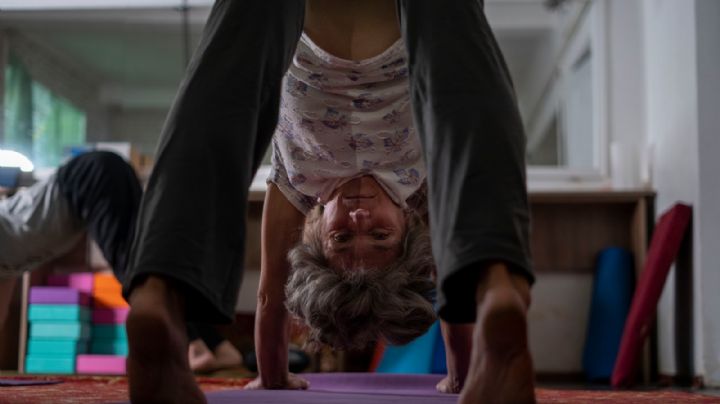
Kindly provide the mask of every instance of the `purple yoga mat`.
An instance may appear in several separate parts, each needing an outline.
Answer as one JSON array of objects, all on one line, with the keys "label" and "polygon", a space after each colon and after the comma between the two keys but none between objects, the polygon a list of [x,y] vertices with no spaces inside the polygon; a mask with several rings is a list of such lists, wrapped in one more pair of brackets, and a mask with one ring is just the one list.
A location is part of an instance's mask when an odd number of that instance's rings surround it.
[{"label": "purple yoga mat", "polygon": [[28,379],[0,379],[0,387],[13,387],[32,386],[51,385],[58,384],[62,383],[62,380],[50,380]]},{"label": "purple yoga mat", "polygon": [[30,290],[29,303],[34,304],[74,304],[88,306],[90,301],[90,296],[87,294],[73,288],[63,287],[32,287]]},{"label": "purple yoga mat", "polygon": [[434,386],[445,376],[441,375],[410,375],[366,373],[324,373],[322,374],[300,374],[311,383],[309,390],[305,391],[289,390],[230,390],[208,393],[206,396],[209,404],[233,404],[237,403],[274,404],[384,404],[410,403],[415,404],[453,404],[457,402],[458,395],[437,393]]},{"label": "purple yoga mat", "polygon": [[253,391],[233,390],[209,393],[207,397],[209,404],[219,404],[245,402],[260,404],[320,404],[324,403],[343,404],[378,404],[408,402],[415,404],[432,404],[456,403],[457,395],[437,393],[434,386],[445,376],[441,375],[410,375],[366,373],[323,373],[321,374],[301,374],[311,383],[308,391],[257,390]]}]

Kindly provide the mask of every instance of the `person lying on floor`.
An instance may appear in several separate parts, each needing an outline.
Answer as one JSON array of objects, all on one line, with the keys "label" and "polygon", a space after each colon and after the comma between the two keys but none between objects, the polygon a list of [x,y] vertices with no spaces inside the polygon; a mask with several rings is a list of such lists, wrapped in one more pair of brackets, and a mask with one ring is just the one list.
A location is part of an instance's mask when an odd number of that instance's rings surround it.
[{"label": "person lying on floor", "polygon": [[[0,328],[4,324],[17,278],[23,273],[34,269],[63,255],[75,246],[86,232],[97,243],[118,279],[122,279],[142,193],[141,186],[133,169],[119,156],[111,152],[95,151],[75,157],[48,178],[19,191],[9,198],[0,200]],[[232,344],[217,334],[209,331],[198,331],[189,325],[189,336],[196,341],[189,351],[192,370],[211,371],[242,364],[240,353]],[[200,345],[214,347],[205,355],[198,355]]]}]

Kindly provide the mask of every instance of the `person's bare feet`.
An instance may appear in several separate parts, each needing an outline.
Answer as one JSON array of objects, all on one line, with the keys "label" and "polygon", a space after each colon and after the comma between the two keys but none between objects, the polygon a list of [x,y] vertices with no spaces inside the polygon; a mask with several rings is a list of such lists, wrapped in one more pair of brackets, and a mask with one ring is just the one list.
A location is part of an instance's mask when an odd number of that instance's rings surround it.
[{"label": "person's bare feet", "polygon": [[130,297],[131,310],[127,320],[127,330],[129,345],[129,352],[127,363],[130,399],[134,403],[206,403],[205,397],[196,382],[190,369],[187,358],[188,343],[185,328],[182,297],[169,281],[152,276],[134,289]]},{"label": "person's bare feet", "polygon": [[224,340],[217,346],[213,352],[216,359],[215,363],[216,369],[225,369],[233,367],[241,366],[243,362],[243,359],[241,354],[230,341]]},{"label": "person's bare feet", "polygon": [[497,283],[492,282],[483,291],[478,310],[478,317],[473,336],[474,342],[470,366],[459,400],[460,404],[481,403],[534,403],[534,371],[527,339],[527,321],[526,314],[528,302],[517,287],[517,280],[513,279],[506,272]]},{"label": "person's bare feet", "polygon": [[213,353],[201,339],[190,341],[188,355],[189,365],[192,371],[202,373],[210,371],[213,369],[213,364],[216,359]]},{"label": "person's bare feet", "polygon": [[190,367],[194,372],[203,373],[207,373],[234,367],[241,366],[243,362],[241,353],[228,341],[224,339],[212,352],[201,339],[190,342],[188,356]]}]

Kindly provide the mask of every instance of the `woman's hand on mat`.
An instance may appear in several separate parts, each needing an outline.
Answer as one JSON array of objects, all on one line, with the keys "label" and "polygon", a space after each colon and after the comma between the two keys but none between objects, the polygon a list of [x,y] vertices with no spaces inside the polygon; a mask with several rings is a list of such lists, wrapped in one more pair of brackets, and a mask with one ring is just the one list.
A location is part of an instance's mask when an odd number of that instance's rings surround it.
[{"label": "woman's hand on mat", "polygon": [[249,390],[268,389],[273,389],[304,390],[309,387],[309,382],[306,380],[292,373],[288,373],[287,379],[285,383],[281,383],[273,384],[268,385],[263,382],[259,376],[245,386],[244,388]]},{"label": "woman's hand on mat", "polygon": [[462,383],[456,377],[447,376],[441,380],[436,386],[437,391],[442,393],[453,394],[459,394],[462,388]]}]

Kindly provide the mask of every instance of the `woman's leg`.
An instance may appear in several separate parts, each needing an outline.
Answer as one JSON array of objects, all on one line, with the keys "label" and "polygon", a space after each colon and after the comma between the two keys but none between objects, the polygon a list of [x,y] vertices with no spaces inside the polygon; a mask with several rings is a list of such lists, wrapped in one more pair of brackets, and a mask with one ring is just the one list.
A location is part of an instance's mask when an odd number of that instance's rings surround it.
[{"label": "woman's leg", "polygon": [[[304,0],[218,0],[214,5],[201,40],[162,133],[155,167],[141,205],[137,231],[123,290],[132,308],[128,321],[130,396],[135,401],[204,401],[188,367],[185,321],[221,322],[231,320],[239,286],[243,259],[246,208],[249,185],[273,134],[277,119],[281,80],[290,62],[302,29]],[[174,388],[179,385],[186,386],[182,392]]]},{"label": "woman's leg", "polygon": [[[529,254],[528,215],[525,175],[525,137],[508,70],[484,14],[482,0],[398,0],[404,37],[408,48],[412,99],[416,124],[423,143],[428,170],[429,210],[434,255],[438,265],[440,317],[450,323],[475,323],[479,326],[473,337],[474,350],[468,382],[462,396],[463,401],[503,402],[512,400],[511,395],[522,389],[523,401],[532,401],[532,366],[527,347],[525,310],[527,289],[533,279]],[[512,369],[501,369],[514,361],[487,361],[500,352],[518,352],[523,363]],[[489,367],[513,380],[499,381],[478,370]],[[493,343],[504,335],[513,343],[509,350]]]}]

